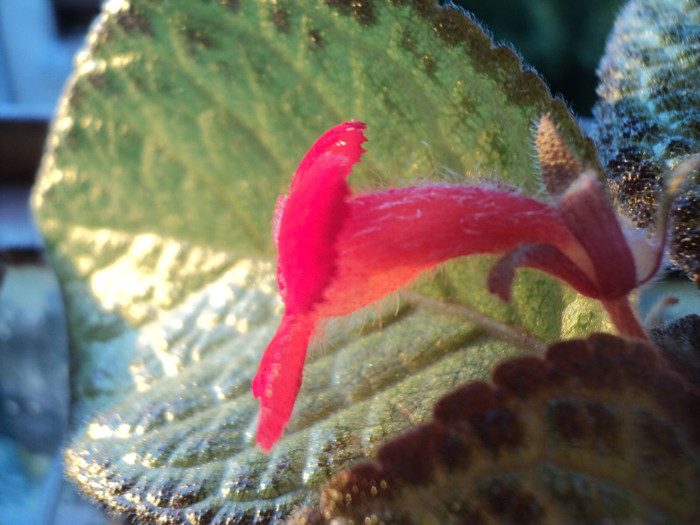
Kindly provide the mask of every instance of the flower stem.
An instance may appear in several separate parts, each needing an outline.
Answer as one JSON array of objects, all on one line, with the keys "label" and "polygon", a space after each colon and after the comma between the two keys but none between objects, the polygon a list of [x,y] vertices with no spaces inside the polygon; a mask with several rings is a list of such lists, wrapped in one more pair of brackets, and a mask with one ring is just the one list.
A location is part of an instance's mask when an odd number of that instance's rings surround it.
[{"label": "flower stem", "polygon": [[626,337],[648,340],[643,328],[630,304],[628,296],[625,296],[615,299],[601,301],[608,313],[614,325],[620,334]]},{"label": "flower stem", "polygon": [[547,347],[546,343],[533,335],[515,328],[476,311],[464,305],[455,303],[448,303],[430,298],[414,291],[407,291],[400,294],[412,304],[439,313],[453,315],[479,326],[492,336],[532,353],[543,355]]}]

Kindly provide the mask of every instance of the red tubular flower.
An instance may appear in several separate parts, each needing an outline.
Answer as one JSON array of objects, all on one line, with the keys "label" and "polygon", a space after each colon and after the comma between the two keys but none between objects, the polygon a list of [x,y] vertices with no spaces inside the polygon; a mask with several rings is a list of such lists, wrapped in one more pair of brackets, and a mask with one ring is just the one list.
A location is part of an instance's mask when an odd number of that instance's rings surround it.
[{"label": "red tubular flower", "polygon": [[554,201],[553,205],[507,191],[484,187],[433,185],[399,188],[353,196],[345,180],[364,151],[364,123],[348,122],[330,129],[312,146],[295,173],[288,196],[278,199],[273,230],[278,250],[278,285],[286,309],[279,327],[265,353],[252,384],[253,395],[262,399],[256,439],[261,448],[268,451],[279,438],[291,414],[300,386],[308,343],[320,319],[350,313],[405,285],[424,271],[452,258],[475,254],[505,254],[491,271],[488,283],[491,290],[507,301],[516,268],[524,266],[536,268],[562,279],[584,295],[602,300],[620,332],[631,337],[646,337],[628,303],[626,294],[655,273],[660,261],[660,248],[644,244],[639,238],[632,243],[621,227],[608,198],[591,172],[586,172],[567,148],[545,116],[538,129],[537,143],[543,180]]}]

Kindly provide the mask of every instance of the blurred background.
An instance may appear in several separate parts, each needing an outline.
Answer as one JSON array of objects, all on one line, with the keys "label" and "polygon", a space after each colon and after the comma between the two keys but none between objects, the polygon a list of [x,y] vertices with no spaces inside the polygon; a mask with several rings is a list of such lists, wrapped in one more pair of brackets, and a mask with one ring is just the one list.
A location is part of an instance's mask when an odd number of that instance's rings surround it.
[{"label": "blurred background", "polygon": [[[60,289],[43,256],[42,241],[33,224],[28,205],[29,194],[39,162],[49,122],[71,68],[72,57],[81,46],[89,26],[100,10],[100,0],[0,0],[0,525],[105,525],[112,522],[96,509],[81,500],[63,479],[60,450],[68,424],[69,400],[69,370],[68,347]],[[595,98],[595,70],[614,18],[623,2],[619,0],[590,0],[582,3],[563,0],[462,0],[458,3],[484,24],[498,43],[512,43],[526,62],[542,74],[554,94],[561,94],[578,116],[588,117]]]}]

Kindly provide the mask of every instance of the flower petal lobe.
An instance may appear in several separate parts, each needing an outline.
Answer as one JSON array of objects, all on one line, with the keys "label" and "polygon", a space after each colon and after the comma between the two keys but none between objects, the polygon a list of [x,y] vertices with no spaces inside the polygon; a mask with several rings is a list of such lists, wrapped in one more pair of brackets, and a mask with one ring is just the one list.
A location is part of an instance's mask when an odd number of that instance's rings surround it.
[{"label": "flower petal lobe", "polygon": [[348,122],[335,127],[324,134],[312,147],[301,162],[295,174],[288,197],[283,201],[278,201],[277,213],[279,220],[276,226],[278,251],[278,283],[283,293],[287,314],[309,312],[316,303],[322,300],[324,289],[332,279],[335,269],[336,252],[335,243],[347,214],[346,198],[351,194],[346,179],[364,151],[360,146],[365,140],[363,133],[364,123]]}]

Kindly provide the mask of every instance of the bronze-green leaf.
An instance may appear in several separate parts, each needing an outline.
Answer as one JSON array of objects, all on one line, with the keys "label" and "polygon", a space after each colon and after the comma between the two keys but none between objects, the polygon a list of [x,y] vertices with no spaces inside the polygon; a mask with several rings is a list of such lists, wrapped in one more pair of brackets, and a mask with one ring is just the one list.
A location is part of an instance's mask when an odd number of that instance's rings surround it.
[{"label": "bronze-green leaf", "polygon": [[518,357],[496,367],[492,384],[472,382],[441,399],[435,406],[433,420],[381,446],[377,462],[360,464],[335,476],[324,489],[321,506],[300,511],[290,522],[360,524],[403,524],[513,523],[524,524],[593,523],[697,523],[700,516],[700,426],[697,418],[700,402],[696,385],[689,384],[653,346],[598,333],[585,340],[574,340],[551,345],[545,358]]}]

